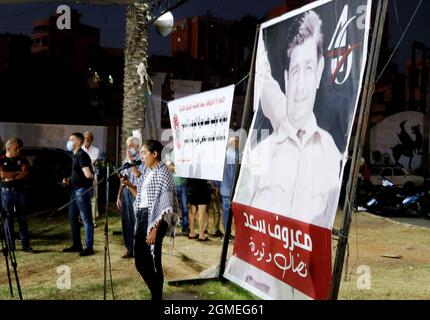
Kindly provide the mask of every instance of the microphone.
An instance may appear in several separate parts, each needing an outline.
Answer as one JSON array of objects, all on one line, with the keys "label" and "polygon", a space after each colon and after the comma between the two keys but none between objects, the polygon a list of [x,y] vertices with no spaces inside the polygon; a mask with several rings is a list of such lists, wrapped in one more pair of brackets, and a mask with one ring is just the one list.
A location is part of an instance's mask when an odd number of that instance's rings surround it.
[{"label": "microphone", "polygon": [[125,164],[124,165],[121,170],[123,170],[128,169],[132,167],[141,165],[142,163],[142,161],[140,160],[136,160],[138,161],[134,161],[130,163],[129,162]]}]

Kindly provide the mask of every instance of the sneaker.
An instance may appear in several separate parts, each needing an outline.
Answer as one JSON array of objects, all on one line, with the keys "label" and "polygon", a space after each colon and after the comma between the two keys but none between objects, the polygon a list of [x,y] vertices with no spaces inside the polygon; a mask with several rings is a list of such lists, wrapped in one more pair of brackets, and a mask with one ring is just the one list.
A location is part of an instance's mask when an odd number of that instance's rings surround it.
[{"label": "sneaker", "polygon": [[28,245],[29,246],[23,246],[22,249],[24,252],[33,253],[35,253],[34,249],[32,248]]},{"label": "sneaker", "polygon": [[364,208],[366,207],[358,206],[357,211],[362,212],[366,211],[368,209]]},{"label": "sneaker", "polygon": [[63,252],[67,253],[72,252],[82,252],[83,250],[82,246],[80,246],[74,245],[68,248],[64,249],[63,248]]},{"label": "sneaker", "polygon": [[81,253],[80,251],[80,256],[82,257],[87,256],[94,255],[94,250],[92,249],[85,248]]}]

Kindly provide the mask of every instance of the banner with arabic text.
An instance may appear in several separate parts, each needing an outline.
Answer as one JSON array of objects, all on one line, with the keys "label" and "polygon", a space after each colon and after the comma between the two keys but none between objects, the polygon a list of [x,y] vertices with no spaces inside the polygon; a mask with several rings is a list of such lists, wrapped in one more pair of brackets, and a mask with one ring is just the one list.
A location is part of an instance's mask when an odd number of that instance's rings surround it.
[{"label": "banner with arabic text", "polygon": [[348,147],[362,83],[366,63],[372,0],[327,0],[315,2],[262,24],[258,38],[254,92],[254,116],[244,151],[241,169],[232,204],[236,234],[233,254],[228,263],[224,276],[264,299],[328,299],[332,266],[331,230],[335,219]]},{"label": "banner with arabic text", "polygon": [[234,91],[234,85],[201,93],[170,101],[168,105],[173,137],[175,160],[175,174],[181,177],[221,181],[223,178],[224,166]]}]

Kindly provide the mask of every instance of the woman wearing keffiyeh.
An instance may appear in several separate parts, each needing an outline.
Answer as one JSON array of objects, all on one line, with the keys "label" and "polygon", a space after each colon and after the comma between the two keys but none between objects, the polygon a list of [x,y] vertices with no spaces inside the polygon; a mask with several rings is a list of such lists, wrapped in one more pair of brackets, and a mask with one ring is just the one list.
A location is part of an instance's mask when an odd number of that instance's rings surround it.
[{"label": "woman wearing keffiyeh", "polygon": [[134,205],[136,215],[135,238],[135,244],[134,248],[135,258],[135,266],[150,289],[153,300],[161,300],[164,279],[161,260],[162,250],[162,242],[165,234],[175,236],[175,229],[179,221],[178,214],[178,206],[173,177],[165,165],[161,160],[162,144],[154,140],[147,140],[143,145],[141,152],[141,158],[144,163],[144,168],[136,186],[132,184],[125,178],[121,179],[122,184],[129,189],[136,199]]}]

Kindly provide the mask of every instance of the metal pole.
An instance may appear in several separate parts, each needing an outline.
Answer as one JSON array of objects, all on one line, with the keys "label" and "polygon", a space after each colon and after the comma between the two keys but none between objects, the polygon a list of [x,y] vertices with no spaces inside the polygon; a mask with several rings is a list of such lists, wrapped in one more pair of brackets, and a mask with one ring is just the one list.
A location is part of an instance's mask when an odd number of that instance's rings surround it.
[{"label": "metal pole", "polygon": [[[240,146],[235,158],[235,170],[234,179],[230,196],[230,205],[223,244],[221,253],[218,277],[221,281],[225,278],[223,276],[225,269],[229,243],[233,218],[233,212],[231,206],[241,167],[239,151],[244,149],[243,146],[247,143],[241,139],[239,142]],[[246,97],[245,98],[243,115],[242,116],[241,131],[245,130],[249,130],[252,120],[253,110],[252,105],[254,89],[255,67],[258,40],[260,25],[257,25],[252,58],[248,81]]]},{"label": "metal pole", "polygon": [[377,68],[381,42],[384,26],[387,9],[388,0],[382,0],[378,2],[377,12],[375,18],[375,26],[373,34],[363,90],[355,141],[353,151],[353,156],[349,178],[349,182],[347,186],[347,194],[344,207],[343,216],[343,224],[338,236],[339,236],[338,243],[332,276],[330,292],[330,299],[337,300],[341,280],[346,250],[348,243],[349,231],[352,219],[352,205],[354,201],[356,190],[356,186],[359,172],[361,156],[366,134],[371,103],[375,85],[375,79]]},{"label": "metal pole", "polygon": [[107,253],[108,247],[108,216],[109,194],[109,176],[110,172],[109,163],[106,163],[106,188],[105,193],[106,193],[105,214],[105,226],[104,230],[105,234],[104,255],[104,286],[103,299],[106,300],[107,290],[107,261],[108,251]]}]

